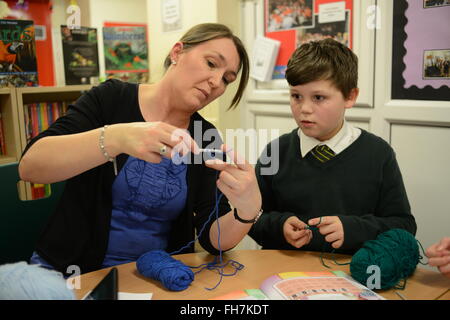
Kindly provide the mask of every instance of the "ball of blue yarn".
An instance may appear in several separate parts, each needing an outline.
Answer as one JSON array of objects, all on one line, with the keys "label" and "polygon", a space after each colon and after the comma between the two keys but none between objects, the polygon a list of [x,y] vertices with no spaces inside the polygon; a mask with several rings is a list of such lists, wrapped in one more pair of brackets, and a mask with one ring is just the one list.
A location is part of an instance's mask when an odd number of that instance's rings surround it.
[{"label": "ball of blue yarn", "polygon": [[168,289],[172,291],[179,291],[184,290],[190,285],[194,278],[194,274],[190,268],[182,263],[182,262],[171,257],[167,252],[159,250],[154,250],[146,253],[139,257],[136,264],[139,273],[146,277],[159,281]]},{"label": "ball of blue yarn", "polygon": [[356,252],[352,258],[350,265],[351,276],[356,280],[366,286],[368,278],[373,274],[368,271],[368,267],[374,265],[380,267],[380,283],[381,289],[386,289],[394,287],[400,280],[405,279],[413,273],[420,259],[419,247],[415,238],[412,234],[405,230],[401,229],[392,229],[381,234],[374,240],[366,241],[361,249]]},{"label": "ball of blue yarn", "polygon": [[30,265],[24,262],[5,264],[0,267],[0,300],[75,300],[75,296],[72,290],[67,287],[66,282],[61,273],[43,268],[38,265]]}]

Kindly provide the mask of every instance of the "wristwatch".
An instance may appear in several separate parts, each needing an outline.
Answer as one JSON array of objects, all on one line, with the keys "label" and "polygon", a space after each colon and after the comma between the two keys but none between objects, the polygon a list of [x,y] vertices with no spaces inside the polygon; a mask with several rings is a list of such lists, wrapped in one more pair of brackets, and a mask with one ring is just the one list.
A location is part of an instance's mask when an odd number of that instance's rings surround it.
[{"label": "wristwatch", "polygon": [[258,213],[253,219],[249,220],[243,219],[238,215],[237,210],[238,209],[234,208],[234,215],[235,219],[236,219],[242,223],[252,223],[252,224],[256,223],[259,218],[263,212],[263,211],[261,208]]}]

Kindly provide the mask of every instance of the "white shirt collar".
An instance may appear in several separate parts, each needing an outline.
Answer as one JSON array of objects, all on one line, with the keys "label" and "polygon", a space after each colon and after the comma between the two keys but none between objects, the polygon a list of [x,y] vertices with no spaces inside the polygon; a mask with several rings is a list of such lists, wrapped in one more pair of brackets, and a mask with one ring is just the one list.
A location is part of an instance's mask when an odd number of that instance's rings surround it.
[{"label": "white shirt collar", "polygon": [[298,134],[300,138],[300,148],[302,157],[305,157],[314,147],[318,145],[322,145],[326,144],[330,148],[337,154],[341,152],[351,144],[358,137],[361,132],[361,130],[352,126],[344,120],[342,128],[331,139],[324,141],[320,141],[312,137],[306,136],[299,127]]}]

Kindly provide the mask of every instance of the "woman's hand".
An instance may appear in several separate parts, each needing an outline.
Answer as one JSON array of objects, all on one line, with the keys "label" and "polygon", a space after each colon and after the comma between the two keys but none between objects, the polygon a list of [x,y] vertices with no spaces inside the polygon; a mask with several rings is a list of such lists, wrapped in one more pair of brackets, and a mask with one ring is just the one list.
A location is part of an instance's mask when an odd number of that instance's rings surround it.
[{"label": "woman's hand", "polygon": [[109,126],[105,133],[105,148],[111,157],[121,153],[125,153],[134,157],[150,162],[159,163],[163,157],[172,158],[177,153],[183,156],[190,152],[199,154],[199,147],[186,130],[178,128],[163,122],[137,122],[133,123],[117,124]]},{"label": "woman's hand", "polygon": [[217,159],[205,161],[206,166],[221,171],[217,182],[217,186],[221,192],[225,195],[232,205],[232,206],[238,210],[238,214],[242,219],[249,220],[255,218],[262,206],[262,200],[254,169],[245,159],[232,150],[227,150],[226,145],[222,145],[221,149],[232,159],[233,163],[227,163]]},{"label": "woman's hand", "polygon": [[439,242],[434,244],[427,248],[426,254],[429,259],[429,265],[436,266],[441,273],[446,276],[450,278],[450,237],[444,237]]}]

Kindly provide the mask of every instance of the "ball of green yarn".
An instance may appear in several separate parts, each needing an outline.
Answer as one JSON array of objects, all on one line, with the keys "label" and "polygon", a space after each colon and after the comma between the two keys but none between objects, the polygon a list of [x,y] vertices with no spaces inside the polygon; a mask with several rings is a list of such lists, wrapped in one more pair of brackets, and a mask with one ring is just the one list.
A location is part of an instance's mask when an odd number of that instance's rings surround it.
[{"label": "ball of green yarn", "polygon": [[350,265],[351,276],[363,285],[367,285],[367,280],[373,274],[368,271],[368,267],[374,265],[380,267],[380,283],[381,289],[388,289],[398,284],[400,280],[405,279],[413,273],[419,261],[420,257],[419,249],[417,241],[413,235],[407,231],[402,229],[392,229],[381,234],[374,240],[366,241],[361,249],[356,252],[352,258]]}]

